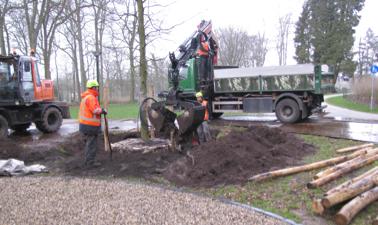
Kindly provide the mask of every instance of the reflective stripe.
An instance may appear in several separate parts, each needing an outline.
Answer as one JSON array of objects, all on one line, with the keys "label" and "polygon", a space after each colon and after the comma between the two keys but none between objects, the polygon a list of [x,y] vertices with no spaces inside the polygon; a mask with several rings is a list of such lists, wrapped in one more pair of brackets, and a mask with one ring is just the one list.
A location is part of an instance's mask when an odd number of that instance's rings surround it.
[{"label": "reflective stripe", "polygon": [[101,119],[95,118],[90,118],[80,115],[80,119],[83,120],[94,122],[101,122]]}]

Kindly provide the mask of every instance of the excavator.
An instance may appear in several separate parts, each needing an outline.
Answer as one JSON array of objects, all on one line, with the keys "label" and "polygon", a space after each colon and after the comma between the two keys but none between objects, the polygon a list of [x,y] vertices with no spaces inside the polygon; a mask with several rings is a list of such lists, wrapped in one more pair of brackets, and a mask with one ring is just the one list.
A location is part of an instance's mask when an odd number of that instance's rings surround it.
[{"label": "excavator", "polygon": [[[216,54],[215,50],[217,45],[212,32],[212,26],[211,21],[202,21],[197,27],[198,29],[193,32],[191,36],[180,45],[176,52],[169,52],[170,65],[168,70],[169,90],[161,93],[157,96],[163,101],[158,101],[152,98],[148,98],[143,101],[140,107],[140,117],[142,126],[150,123],[157,135],[169,139],[174,148],[185,143],[190,143],[197,128],[203,121],[205,113],[205,108],[195,100],[195,92],[202,91],[205,97],[211,92],[211,77],[206,79],[199,76],[197,72],[189,70],[197,70],[197,63],[196,52],[199,46],[201,35],[205,37],[210,45],[211,53],[208,68],[210,71],[212,67],[210,63],[216,62]],[[197,76],[193,79],[190,79],[192,82],[186,84],[182,82],[189,76]],[[148,121],[145,119],[147,113]]]},{"label": "excavator", "polygon": [[32,52],[30,56],[22,56],[15,53],[5,56],[0,55],[0,138],[4,138],[8,135],[9,129],[20,132],[25,131],[33,122],[39,130],[45,133],[49,133],[57,131],[62,125],[63,118],[70,118],[69,108],[67,103],[54,100],[54,90],[52,81],[42,79],[42,71],[40,67],[42,66]]}]

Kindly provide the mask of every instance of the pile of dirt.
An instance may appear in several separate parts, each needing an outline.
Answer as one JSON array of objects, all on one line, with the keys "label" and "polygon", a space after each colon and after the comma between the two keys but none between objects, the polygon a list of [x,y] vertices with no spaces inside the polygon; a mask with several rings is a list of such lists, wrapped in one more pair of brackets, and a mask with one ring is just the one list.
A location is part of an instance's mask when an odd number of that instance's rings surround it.
[{"label": "pile of dirt", "polygon": [[[104,151],[103,135],[98,137],[98,153],[96,158],[102,165],[98,168],[84,168],[84,143],[83,136],[78,133],[62,137],[49,136],[36,139],[30,133],[18,136],[13,136],[8,140],[0,142],[0,159],[14,158],[22,160],[27,164],[38,163],[47,166],[52,175],[59,175],[101,177],[130,177],[161,181],[162,176],[174,184],[195,187],[207,187],[226,184],[244,184],[250,176],[259,173],[298,164],[304,156],[314,152],[314,147],[305,143],[291,134],[285,133],[278,128],[252,127],[243,132],[231,131],[228,135],[196,147],[186,152],[172,151],[168,149],[162,149],[158,151],[144,154],[143,151],[128,152],[124,153],[114,152],[111,161],[108,152]],[[113,143],[129,138],[136,138],[139,134],[135,131],[112,133],[109,140]]]},{"label": "pile of dirt", "polygon": [[208,187],[227,184],[242,184],[246,182],[248,178],[255,174],[298,164],[303,157],[314,152],[314,147],[303,142],[292,134],[285,133],[278,128],[258,127],[252,127],[245,131],[234,131],[223,138],[206,143],[195,148],[190,153],[188,157],[184,157],[171,164],[164,173],[165,178],[174,183],[180,185],[196,187]]}]

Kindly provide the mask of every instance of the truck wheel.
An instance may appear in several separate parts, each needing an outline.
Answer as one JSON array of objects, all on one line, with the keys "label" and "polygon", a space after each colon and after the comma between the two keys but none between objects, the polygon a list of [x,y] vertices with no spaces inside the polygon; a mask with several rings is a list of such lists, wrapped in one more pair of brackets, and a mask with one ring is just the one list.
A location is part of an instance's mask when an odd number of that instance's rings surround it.
[{"label": "truck wheel", "polygon": [[45,111],[42,116],[41,121],[37,121],[36,123],[36,127],[41,131],[45,133],[51,133],[56,131],[61,127],[63,120],[61,112],[56,108],[55,107],[51,107],[46,110]]},{"label": "truck wheel", "polygon": [[298,105],[295,100],[287,98],[282,100],[276,105],[276,107],[275,112],[277,117],[281,122],[286,123],[293,123],[297,122],[300,118],[300,110]]},{"label": "truck wheel", "polygon": [[31,123],[28,123],[24,124],[20,124],[11,126],[11,129],[17,132],[24,132],[30,127]]},{"label": "truck wheel", "polygon": [[217,119],[223,115],[223,113],[212,113],[212,117],[213,119]]},{"label": "truck wheel", "polygon": [[8,135],[8,123],[6,119],[2,116],[0,114],[0,139],[6,138]]}]

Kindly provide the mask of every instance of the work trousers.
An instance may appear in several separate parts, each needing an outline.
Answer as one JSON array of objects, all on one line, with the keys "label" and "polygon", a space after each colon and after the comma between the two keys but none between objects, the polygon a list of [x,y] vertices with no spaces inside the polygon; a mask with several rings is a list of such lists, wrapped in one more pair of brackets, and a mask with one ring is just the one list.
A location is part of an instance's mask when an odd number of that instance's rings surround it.
[{"label": "work trousers", "polygon": [[201,81],[208,81],[209,79],[209,57],[205,56],[200,56],[198,60],[198,73]]},{"label": "work trousers", "polygon": [[85,142],[85,165],[90,165],[94,163],[97,152],[97,134],[84,134]]},{"label": "work trousers", "polygon": [[201,125],[197,128],[197,132],[199,139],[199,143],[201,144],[205,142],[207,142],[211,140],[211,135],[210,130],[208,124],[208,122],[207,121],[203,121]]}]

